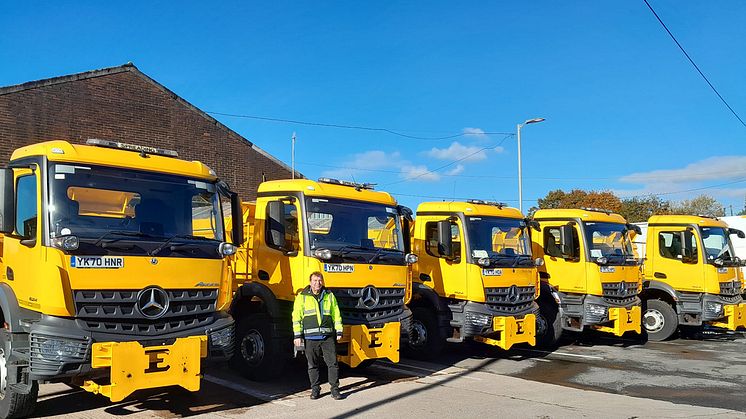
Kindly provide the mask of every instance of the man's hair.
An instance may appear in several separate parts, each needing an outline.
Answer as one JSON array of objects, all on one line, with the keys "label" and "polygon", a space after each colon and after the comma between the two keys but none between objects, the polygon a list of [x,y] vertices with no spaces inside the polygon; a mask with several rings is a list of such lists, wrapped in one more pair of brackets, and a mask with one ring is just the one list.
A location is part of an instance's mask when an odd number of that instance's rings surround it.
[{"label": "man's hair", "polygon": [[324,278],[322,273],[318,271],[314,271],[316,272],[311,273],[309,277],[309,281],[313,278],[311,277],[317,276],[321,279],[323,280]]}]

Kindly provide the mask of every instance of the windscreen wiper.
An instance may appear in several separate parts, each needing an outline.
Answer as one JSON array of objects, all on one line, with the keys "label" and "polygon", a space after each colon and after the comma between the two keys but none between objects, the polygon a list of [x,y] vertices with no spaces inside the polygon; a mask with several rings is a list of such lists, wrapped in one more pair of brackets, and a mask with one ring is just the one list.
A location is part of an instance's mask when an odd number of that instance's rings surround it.
[{"label": "windscreen wiper", "polygon": [[[155,256],[167,246],[175,239],[194,240],[208,241],[212,241],[216,240],[200,236],[188,235],[175,235],[170,237],[163,243],[154,249],[150,252],[150,256]],[[179,245],[181,246],[188,245],[184,243]]]},{"label": "windscreen wiper", "polygon": [[111,230],[106,232],[96,239],[96,240],[92,245],[96,246],[100,245],[104,238],[110,235],[118,235],[134,237],[154,237],[154,236],[144,233],[138,231],[118,230]]}]

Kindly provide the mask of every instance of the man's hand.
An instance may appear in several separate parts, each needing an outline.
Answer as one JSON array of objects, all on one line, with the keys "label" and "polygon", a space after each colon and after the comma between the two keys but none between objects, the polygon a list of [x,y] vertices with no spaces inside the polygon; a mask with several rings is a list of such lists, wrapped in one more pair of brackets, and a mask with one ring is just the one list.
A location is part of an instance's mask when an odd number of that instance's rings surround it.
[{"label": "man's hand", "polygon": [[336,340],[339,341],[342,339],[342,335],[337,335]]},{"label": "man's hand", "polygon": [[303,345],[303,342],[301,338],[295,338],[294,341],[294,345],[297,347],[299,347]]}]

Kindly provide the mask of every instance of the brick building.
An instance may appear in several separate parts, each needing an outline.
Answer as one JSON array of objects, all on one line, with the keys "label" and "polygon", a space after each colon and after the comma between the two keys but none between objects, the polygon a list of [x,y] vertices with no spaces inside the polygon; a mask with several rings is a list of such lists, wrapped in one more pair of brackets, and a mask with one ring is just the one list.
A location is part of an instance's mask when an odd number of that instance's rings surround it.
[{"label": "brick building", "polygon": [[176,150],[182,159],[202,161],[212,168],[245,200],[255,200],[257,187],[264,177],[268,180],[291,178],[291,168],[141,72],[132,64],[125,65],[9,86],[0,88],[0,160],[7,162],[13,150],[22,146],[42,141],[62,139],[75,143],[83,143],[91,137]]}]

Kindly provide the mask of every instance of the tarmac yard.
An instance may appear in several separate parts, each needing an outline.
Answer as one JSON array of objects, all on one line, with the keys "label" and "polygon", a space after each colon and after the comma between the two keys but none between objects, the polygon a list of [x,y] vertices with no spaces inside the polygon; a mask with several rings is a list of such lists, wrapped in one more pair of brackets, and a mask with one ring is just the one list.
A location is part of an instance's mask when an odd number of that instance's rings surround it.
[{"label": "tarmac yard", "polygon": [[282,379],[264,383],[252,382],[237,376],[226,367],[206,370],[201,392],[193,393],[178,389],[143,391],[120,403],[110,404],[107,399],[59,384],[41,386],[36,416],[93,418],[114,416],[167,418],[202,415],[227,417],[286,417],[302,415],[306,417],[540,417],[605,417],[621,418],[644,417],[746,417],[746,338],[740,334],[710,334],[664,342],[649,342],[643,345],[633,339],[610,339],[598,334],[588,334],[551,352],[528,348],[515,348],[508,352],[475,343],[450,345],[436,363],[404,359],[398,364],[379,362],[362,371],[343,369],[341,385],[345,400],[335,401],[328,396],[328,385],[322,386],[322,399],[310,401],[304,360],[298,360],[287,369]]}]

